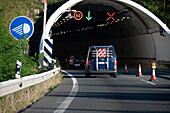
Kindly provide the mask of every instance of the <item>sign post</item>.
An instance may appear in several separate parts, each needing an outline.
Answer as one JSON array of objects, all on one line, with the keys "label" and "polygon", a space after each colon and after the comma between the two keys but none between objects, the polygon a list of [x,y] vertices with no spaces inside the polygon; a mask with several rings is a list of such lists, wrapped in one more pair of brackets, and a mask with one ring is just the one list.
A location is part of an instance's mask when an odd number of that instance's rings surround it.
[{"label": "sign post", "polygon": [[[42,48],[40,54],[43,54],[44,52],[44,40],[46,36],[46,23],[47,9],[47,0],[43,0],[44,6],[44,16],[43,29],[43,33],[42,44]],[[43,67],[43,60],[42,58],[42,63],[40,67]]]},{"label": "sign post", "polygon": [[43,37],[42,46],[42,50],[44,50],[44,40],[46,36],[46,23],[47,9],[47,0],[43,0],[44,6],[44,17],[43,30]]}]

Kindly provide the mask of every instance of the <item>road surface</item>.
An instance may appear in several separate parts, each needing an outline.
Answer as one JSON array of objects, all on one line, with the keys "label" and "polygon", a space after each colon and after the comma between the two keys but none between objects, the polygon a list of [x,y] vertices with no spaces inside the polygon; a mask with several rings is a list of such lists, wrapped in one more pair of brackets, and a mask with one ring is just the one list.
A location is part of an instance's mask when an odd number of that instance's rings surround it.
[{"label": "road surface", "polygon": [[151,71],[142,71],[143,77],[136,77],[137,70],[128,70],[129,72],[127,75],[123,74],[123,70],[119,70],[117,78],[112,78],[108,75],[101,75],[93,76],[90,78],[86,78],[85,75],[84,70],[65,70],[72,75],[64,74],[64,81],[55,89],[51,92],[45,95],[45,96],[35,103],[21,112],[24,113],[82,113],[170,113],[170,73],[166,73],[160,72],[157,73],[157,80],[159,81],[154,81],[150,82],[149,80],[151,77]]}]

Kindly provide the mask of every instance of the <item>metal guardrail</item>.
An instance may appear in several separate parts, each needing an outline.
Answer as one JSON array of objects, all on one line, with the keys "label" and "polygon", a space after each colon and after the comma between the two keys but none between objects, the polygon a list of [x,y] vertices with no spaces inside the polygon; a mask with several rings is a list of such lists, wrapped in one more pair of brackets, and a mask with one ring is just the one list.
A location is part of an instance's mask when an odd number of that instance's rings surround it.
[{"label": "metal guardrail", "polygon": [[49,79],[60,72],[61,69],[60,68],[56,68],[52,70],[50,70],[50,71],[39,74],[32,75],[30,76],[26,76],[22,78],[10,80],[4,82],[0,82],[0,97],[16,92],[23,89],[37,84],[45,81]]}]

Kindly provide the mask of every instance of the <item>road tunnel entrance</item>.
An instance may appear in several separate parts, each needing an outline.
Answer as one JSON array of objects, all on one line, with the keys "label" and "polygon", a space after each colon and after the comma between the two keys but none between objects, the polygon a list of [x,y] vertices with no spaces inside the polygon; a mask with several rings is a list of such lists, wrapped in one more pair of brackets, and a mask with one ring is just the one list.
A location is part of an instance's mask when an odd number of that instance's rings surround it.
[{"label": "road tunnel entrance", "polygon": [[[144,63],[149,63],[154,60],[161,62],[166,62],[170,61],[170,53],[168,49],[169,47],[170,39],[167,31],[163,33],[166,35],[162,36],[160,35],[160,31],[161,23],[153,19],[152,15],[148,16],[146,13],[141,11],[142,10],[123,2],[119,0],[117,1],[112,1],[108,0],[104,1],[100,0],[96,1],[88,0],[79,3],[71,7],[71,9],[82,12],[84,17],[80,20],[75,20],[73,17],[74,14],[69,12],[65,12],[58,21],[53,24],[52,29],[52,34],[51,38],[53,39],[53,57],[57,57],[63,59],[64,59],[71,55],[82,55],[85,59],[88,47],[92,45],[114,45],[119,61],[123,63],[129,63],[133,64]],[[92,18],[93,19],[89,20],[85,19],[87,18],[89,10]],[[113,13],[114,14],[111,19],[107,20]]]}]

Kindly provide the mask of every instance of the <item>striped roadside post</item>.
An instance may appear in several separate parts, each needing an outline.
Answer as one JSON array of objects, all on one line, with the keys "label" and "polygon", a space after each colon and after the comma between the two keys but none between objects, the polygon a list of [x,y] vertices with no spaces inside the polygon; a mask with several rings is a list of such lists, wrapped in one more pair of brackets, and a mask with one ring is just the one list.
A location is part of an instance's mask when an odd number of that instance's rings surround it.
[{"label": "striped roadside post", "polygon": [[15,78],[18,78],[16,79],[21,78],[21,67],[22,63],[17,60],[16,65],[16,71]]},{"label": "striped roadside post", "polygon": [[48,67],[49,66],[53,63],[51,63],[52,61],[52,52],[53,44],[53,40],[47,37],[46,28],[46,22],[47,8],[47,0],[43,0],[44,6],[44,17],[43,32],[42,47],[42,49],[40,53],[41,55],[43,52],[44,57],[42,62],[42,66]]}]

